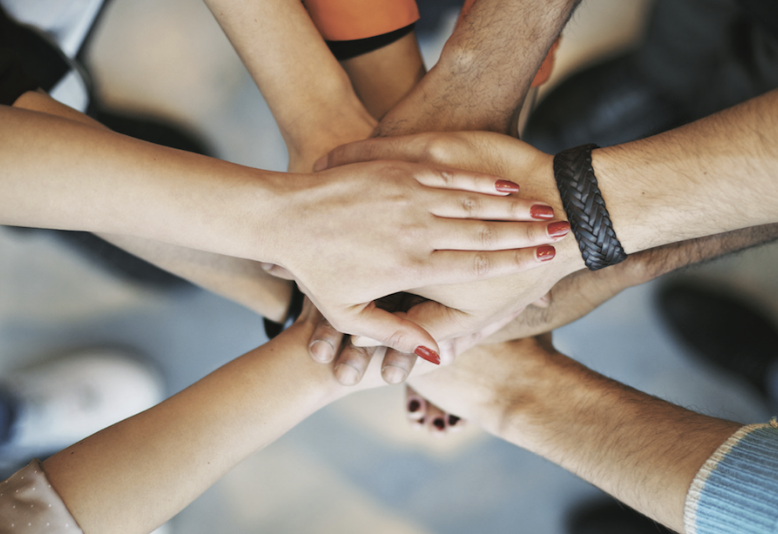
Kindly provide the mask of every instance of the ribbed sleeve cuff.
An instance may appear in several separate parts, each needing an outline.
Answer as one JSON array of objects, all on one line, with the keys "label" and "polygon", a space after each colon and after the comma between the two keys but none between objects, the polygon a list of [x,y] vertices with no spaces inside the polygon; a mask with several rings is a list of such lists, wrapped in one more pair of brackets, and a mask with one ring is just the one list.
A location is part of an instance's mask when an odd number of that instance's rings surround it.
[{"label": "ribbed sleeve cuff", "polygon": [[732,435],[706,462],[694,478],[686,499],[684,521],[686,534],[729,534],[735,532],[745,534],[778,534],[778,422],[774,419],[768,424],[745,426]]}]

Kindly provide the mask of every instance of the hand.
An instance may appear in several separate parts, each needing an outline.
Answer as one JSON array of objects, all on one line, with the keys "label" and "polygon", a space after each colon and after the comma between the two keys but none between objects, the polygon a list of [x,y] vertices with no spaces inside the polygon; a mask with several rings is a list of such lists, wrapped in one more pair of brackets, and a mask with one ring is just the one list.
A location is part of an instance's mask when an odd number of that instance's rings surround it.
[{"label": "hand", "polygon": [[[311,334],[309,345],[309,351],[314,360],[326,364],[333,362],[335,378],[343,384],[351,386],[360,382],[374,360],[382,358],[381,375],[388,384],[398,384],[405,380],[416,367],[416,356],[377,346],[358,346],[353,343],[353,338],[348,338],[343,342],[343,334],[334,328],[323,317]],[[448,365],[457,355],[476,345],[485,338],[501,329],[517,315],[513,314],[489,324],[477,332],[454,337],[440,344],[441,351],[439,360],[431,363]],[[421,298],[405,293],[401,293],[381,300],[378,304],[388,310],[400,310],[408,307]],[[429,363],[423,361],[420,366],[428,370],[433,367]],[[396,317],[404,317],[404,312],[395,312]],[[375,355],[380,351],[380,358]]]},{"label": "hand", "polygon": [[[543,199],[554,208],[556,217],[565,217],[553,176],[552,157],[508,136],[485,132],[462,132],[458,133],[433,133],[386,139],[373,139],[339,147],[316,163],[319,169],[360,161],[395,159],[437,164],[506,176],[522,185],[522,196]],[[433,300],[409,310],[407,317],[422,325],[438,340],[444,340],[458,333],[477,330],[490,322],[517,312],[544,295],[561,279],[584,266],[574,239],[568,237],[555,245],[556,259],[545,268],[502,278],[457,285],[416,288],[413,292]],[[357,344],[366,344],[365,340],[357,340]]]}]

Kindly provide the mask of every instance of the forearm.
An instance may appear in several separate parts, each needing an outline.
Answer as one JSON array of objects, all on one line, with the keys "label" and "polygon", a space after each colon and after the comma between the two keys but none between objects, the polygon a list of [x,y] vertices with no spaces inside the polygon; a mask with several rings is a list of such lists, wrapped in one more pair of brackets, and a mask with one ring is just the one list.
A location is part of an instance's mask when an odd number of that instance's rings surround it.
[{"label": "forearm", "polygon": [[[289,149],[291,161],[297,161],[311,150],[317,153],[310,162],[340,144],[369,136],[376,124],[359,101],[346,74],[331,53],[299,0],[271,0],[259,2],[248,0],[206,0],[207,5],[232,43],[269,105]],[[355,137],[355,129],[361,134]]]},{"label": "forearm", "polygon": [[486,130],[511,134],[520,109],[534,76],[551,46],[580,0],[556,0],[541,2],[530,0],[518,2],[507,0],[478,0],[459,24],[444,48],[440,59],[411,94],[386,116],[379,127],[381,135],[391,136],[430,131]]},{"label": "forearm", "polygon": [[778,224],[753,227],[672,244],[636,253],[620,264],[598,271],[582,270],[569,275],[558,282],[548,294],[548,307],[530,306],[507,326],[484,341],[486,343],[494,343],[536,335],[561,327],[582,317],[625,289],[645,283],[667,273],[774,241],[778,238]]},{"label": "forearm", "polygon": [[316,410],[346,393],[332,377],[331,367],[314,363],[307,354],[307,341],[313,325],[299,323],[275,340],[235,360],[158,406],[100,432],[46,460],[43,467],[52,484],[85,532],[137,533],[150,531],[174,515],[245,457],[269,444]]},{"label": "forearm", "polygon": [[778,107],[778,90],[762,96],[691,124],[647,139],[594,151],[593,166],[617,235],[628,253],[652,248],[666,244],[744,228],[778,222],[778,211],[774,208],[778,202],[778,122],[775,111]]},{"label": "forearm", "polygon": [[101,234],[101,238],[163,269],[173,273],[201,287],[231,300],[275,322],[283,322],[289,306],[291,294],[291,282],[271,275],[264,271],[259,263],[251,260],[196,250],[189,248],[128,236]]},{"label": "forearm", "polygon": [[1,202],[2,224],[87,231],[129,235],[215,252],[243,256],[249,252],[240,243],[256,243],[255,251],[263,251],[271,242],[262,235],[252,232],[248,220],[270,228],[283,208],[277,203],[282,181],[280,174],[245,167],[140,141],[73,120],[23,109],[0,107],[0,150],[4,163]]},{"label": "forearm", "polygon": [[358,96],[369,113],[379,121],[406,96],[411,92],[424,76],[426,71],[415,34],[411,32],[393,43],[378,49],[341,62]]},{"label": "forearm", "polygon": [[540,455],[599,487],[628,505],[682,533],[684,505],[689,486],[702,465],[720,445],[739,428],[739,424],[708,417],[689,411],[610,380],[561,355],[551,355],[533,375],[532,395],[522,398],[514,397],[501,426],[495,430],[499,436]]}]

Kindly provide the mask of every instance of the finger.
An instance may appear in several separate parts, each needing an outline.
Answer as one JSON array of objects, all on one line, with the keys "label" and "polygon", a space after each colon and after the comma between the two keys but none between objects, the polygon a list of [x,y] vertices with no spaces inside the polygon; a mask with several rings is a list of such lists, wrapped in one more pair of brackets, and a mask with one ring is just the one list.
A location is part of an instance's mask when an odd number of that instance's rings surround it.
[{"label": "finger", "polygon": [[323,316],[317,324],[309,341],[309,353],[314,360],[320,363],[329,363],[333,360],[342,341],[343,334],[336,330]]},{"label": "finger", "polygon": [[314,165],[314,171],[318,172],[327,169],[352,163],[379,160],[394,160],[419,161],[424,153],[426,148],[423,143],[414,142],[418,136],[406,136],[401,138],[370,139],[342,145],[334,149],[330,153],[316,161]]},{"label": "finger", "polygon": [[554,211],[552,207],[543,202],[518,198],[513,196],[507,197],[494,197],[457,192],[451,192],[444,195],[437,194],[434,198],[434,202],[430,202],[430,212],[439,217],[450,218],[463,218],[484,220],[529,221],[548,221],[554,218]]},{"label": "finger", "polygon": [[443,225],[439,230],[441,234],[432,238],[431,245],[437,250],[467,250],[490,251],[519,249],[557,242],[566,236],[571,231],[568,221],[542,222],[497,222],[445,219]]},{"label": "finger", "polygon": [[351,322],[354,326],[352,334],[369,337],[378,341],[383,345],[404,353],[413,353],[434,364],[440,364],[439,349],[434,339],[422,328],[412,321],[376,307],[374,303],[370,303]]},{"label": "finger", "polygon": [[413,175],[419,183],[428,187],[444,189],[462,190],[494,195],[505,195],[519,192],[520,188],[518,184],[493,175],[441,166],[419,165],[414,168]]},{"label": "finger", "polygon": [[414,366],[417,356],[412,354],[401,353],[392,349],[387,350],[382,363],[382,376],[387,383],[392,384],[398,384],[403,382],[408,377]]},{"label": "finger", "polygon": [[336,359],[333,373],[336,379],[342,384],[348,386],[352,386],[358,384],[362,379],[369,365],[372,356],[376,349],[373,347],[369,348],[355,347],[348,342]]},{"label": "finger", "polygon": [[380,346],[381,344],[380,342],[374,339],[368,337],[362,336],[352,336],[351,341],[353,345],[361,347],[365,347]]},{"label": "finger", "polygon": [[419,287],[430,285],[464,283],[509,275],[534,269],[554,259],[556,253],[554,247],[550,245],[543,245],[535,248],[526,248],[515,250],[508,250],[477,252],[469,251],[436,250],[432,254],[426,268],[419,275]]},{"label": "finger", "polygon": [[409,386],[406,386],[406,411],[410,420],[418,422],[419,420],[423,420],[426,412],[426,400],[417,393],[414,389]]}]

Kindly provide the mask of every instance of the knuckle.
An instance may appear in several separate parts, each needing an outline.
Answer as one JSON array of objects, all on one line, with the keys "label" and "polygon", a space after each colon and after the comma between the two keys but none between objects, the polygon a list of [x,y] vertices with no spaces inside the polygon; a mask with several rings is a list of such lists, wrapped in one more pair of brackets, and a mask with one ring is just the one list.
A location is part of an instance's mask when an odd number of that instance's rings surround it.
[{"label": "knuckle", "polygon": [[447,161],[449,156],[449,144],[435,135],[429,135],[425,142],[423,151],[424,155],[424,160],[426,161],[439,163]]},{"label": "knuckle", "polygon": [[496,237],[495,232],[493,228],[485,225],[479,230],[478,235],[478,239],[480,243],[483,248],[488,250],[494,245]]},{"label": "knuckle", "polygon": [[462,198],[461,204],[463,209],[467,214],[472,216],[480,211],[481,205],[481,200],[473,196],[466,196]]},{"label": "knuckle", "polygon": [[488,275],[491,271],[492,267],[492,263],[490,258],[487,254],[481,253],[476,255],[473,261],[473,271],[476,276],[480,278]]}]

